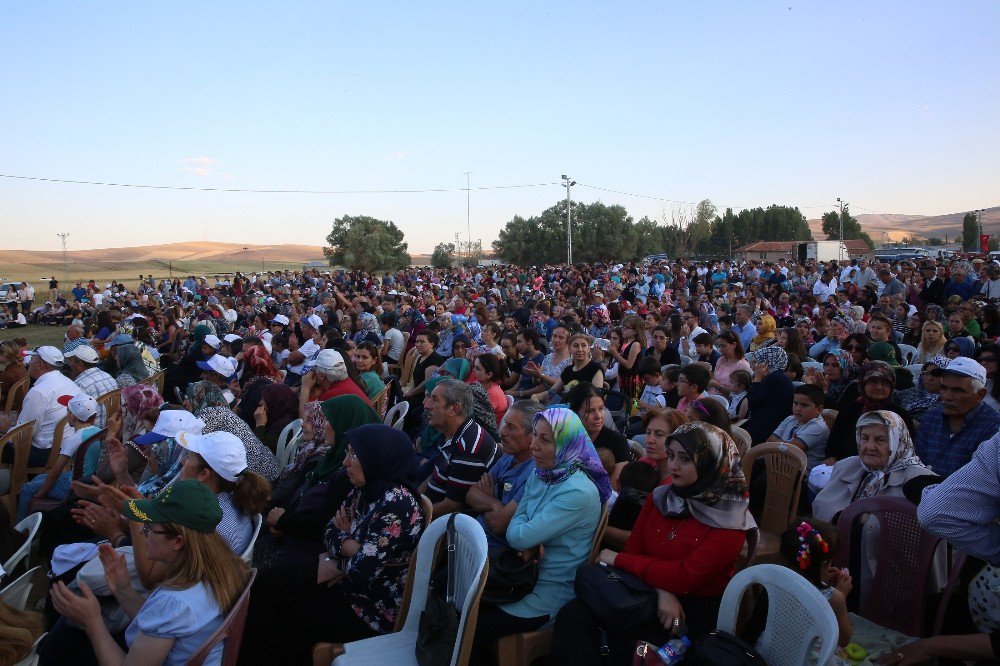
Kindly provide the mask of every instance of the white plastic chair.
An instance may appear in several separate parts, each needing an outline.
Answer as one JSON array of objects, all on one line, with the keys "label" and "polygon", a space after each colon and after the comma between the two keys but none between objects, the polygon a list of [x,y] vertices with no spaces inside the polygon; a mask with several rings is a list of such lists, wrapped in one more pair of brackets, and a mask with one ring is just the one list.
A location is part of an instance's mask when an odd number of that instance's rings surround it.
[{"label": "white plastic chair", "polygon": [[916,382],[920,378],[923,367],[923,364],[912,364],[907,366],[906,364],[905,369],[909,371],[913,378],[914,382]]},{"label": "white plastic chair", "polygon": [[646,456],[646,447],[642,444],[633,439],[628,439],[628,445],[630,449],[636,456],[640,458]]},{"label": "white plastic chair", "polygon": [[681,364],[682,366],[687,365],[693,362],[693,360],[691,357],[681,354],[680,357]]},{"label": "white plastic chair", "polygon": [[22,559],[29,558],[31,548],[34,541],[37,536],[42,520],[42,513],[36,512],[31,514],[15,525],[16,530],[22,532],[27,531],[27,539],[2,566],[3,570],[7,572],[12,572]]},{"label": "white plastic chair", "polygon": [[914,361],[917,357],[917,350],[915,346],[904,344],[899,344],[898,346],[900,351],[903,356],[903,365],[909,365],[914,364]]},{"label": "white plastic chair", "polygon": [[[725,589],[718,618],[717,630],[735,633],[740,604],[746,589],[754,584],[760,584],[766,589],[768,602],[766,626],[755,647],[769,666],[799,666],[806,663],[827,664],[838,645],[839,629],[832,607],[819,591],[802,576],[787,568],[771,564],[760,564],[745,569],[734,576]],[[817,641],[822,641],[818,659],[812,662],[809,655]]]},{"label": "white plastic chair", "polygon": [[508,409],[512,406],[515,401],[513,396],[509,394],[506,394],[506,398],[507,404]]},{"label": "white plastic chair", "polygon": [[42,641],[47,635],[47,631],[39,636],[33,645],[31,650],[28,655],[24,657],[21,661],[16,662],[13,666],[37,666],[39,659],[37,653],[37,649]]},{"label": "white plastic chair", "polygon": [[263,520],[263,514],[258,514],[253,518],[254,528],[251,540],[247,548],[241,556],[241,559],[249,564],[252,560],[256,541],[262,526]]},{"label": "white plastic chair", "polygon": [[34,574],[42,567],[36,566],[25,573],[5,587],[0,592],[0,599],[9,606],[17,610],[25,611],[27,601],[31,591]]},{"label": "white plastic chair", "polygon": [[[279,435],[276,447],[276,455],[279,465],[279,469],[283,469],[289,462],[294,452],[297,445],[298,434],[301,428],[302,419],[296,419],[285,426]],[[289,442],[296,442],[290,447]]]},{"label": "white plastic chair", "polygon": [[409,403],[403,399],[387,411],[384,420],[384,424],[392,427],[398,430],[403,430],[403,423],[409,409]]},{"label": "white plastic chair", "polygon": [[812,360],[807,361],[802,361],[802,365],[804,370],[811,368],[813,368],[821,372],[823,371],[823,364],[819,362]]},{"label": "white plastic chair", "polygon": [[[437,543],[445,537],[449,515],[435,519],[421,536],[416,553],[417,558],[411,600],[403,627],[398,632],[344,644],[344,653],[332,661],[335,666],[381,665],[407,666],[416,664],[415,649],[421,613],[425,609],[432,560]],[[457,664],[467,641],[471,641],[472,633],[466,636],[466,626],[474,630],[480,597],[487,573],[487,542],[482,528],[473,518],[459,513],[455,518],[457,571],[456,580],[456,604],[461,614],[457,640],[449,663],[453,666]]]}]

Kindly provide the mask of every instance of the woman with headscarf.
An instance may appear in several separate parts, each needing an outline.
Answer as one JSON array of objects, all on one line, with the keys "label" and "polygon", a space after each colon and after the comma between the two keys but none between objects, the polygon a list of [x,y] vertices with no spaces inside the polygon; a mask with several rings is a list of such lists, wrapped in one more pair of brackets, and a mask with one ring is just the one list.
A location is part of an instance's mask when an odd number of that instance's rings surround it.
[{"label": "woman with headscarf", "polygon": [[200,381],[189,385],[186,395],[186,406],[205,423],[204,434],[222,430],[229,432],[240,438],[246,448],[248,469],[260,475],[272,483],[277,479],[279,470],[277,460],[274,455],[261,441],[244,421],[231,411],[226,400],[218,386],[206,381]]},{"label": "woman with headscarf", "polygon": [[[155,422],[156,415],[150,415],[150,411],[163,405],[163,398],[154,387],[145,385],[134,385],[123,388],[121,392],[121,408],[117,415],[108,422],[108,437],[114,437],[124,444],[128,459],[128,471],[133,480],[138,480],[144,473],[147,466],[149,453],[132,441],[147,431],[147,418],[152,416],[151,422]],[[96,474],[102,481],[111,482],[114,478],[114,473],[110,468],[108,452],[102,442],[98,454]]]},{"label": "woman with headscarf", "polygon": [[283,379],[280,372],[265,348],[262,344],[247,345],[243,350],[243,373],[240,378],[241,393],[237,412],[242,419],[249,424],[255,424],[254,413],[260,403],[261,392],[267,386],[274,383],[281,383]]},{"label": "woman with headscarf", "polygon": [[970,337],[960,336],[951,339],[946,342],[943,348],[943,355],[950,360],[960,357],[974,358],[975,350],[975,344]]},{"label": "woman with headscarf", "polygon": [[856,400],[858,393],[857,379],[859,371],[859,367],[855,362],[851,353],[846,350],[841,349],[827,353],[824,359],[822,372],[810,367],[804,377],[804,382],[820,386],[824,391],[824,408],[839,410],[843,404]]},{"label": "woman with headscarf", "polygon": [[134,385],[148,378],[149,372],[143,360],[141,351],[134,345],[130,343],[123,343],[115,346],[117,366],[116,380],[120,388]]},{"label": "woman with headscarf", "polygon": [[381,328],[375,315],[366,311],[361,311],[357,317],[357,331],[353,337],[353,343],[358,344],[370,338],[375,338],[370,340],[374,344],[380,347],[382,340],[382,335]]},{"label": "woman with headscarf", "polygon": [[202,371],[196,363],[207,359],[203,350],[205,337],[213,331],[207,324],[199,324],[191,331],[192,340],[179,362],[169,367],[165,376],[164,393],[172,399],[175,393],[175,389],[179,389],[182,393],[186,391],[189,384],[200,379]]},{"label": "woman with headscarf", "polygon": [[[311,560],[320,548],[323,527],[336,509],[346,498],[350,485],[342,468],[347,448],[346,431],[364,425],[381,423],[379,417],[365,401],[349,393],[320,403],[315,402],[307,403],[313,430],[314,454],[300,461],[298,471],[290,476],[292,483],[281,482],[272,500],[274,506],[265,518],[272,535],[282,537],[282,551],[276,566],[293,568]],[[321,422],[315,418],[314,408],[309,405],[316,405],[323,417]]]},{"label": "woman with headscarf", "polygon": [[239,664],[309,663],[312,645],[321,641],[345,643],[393,631],[407,581],[409,561],[415,550],[428,517],[422,514],[415,456],[406,434],[379,423],[350,429],[341,440],[345,455],[346,474],[353,488],[325,529],[324,549],[310,566],[291,572],[265,572],[254,585]]},{"label": "woman with headscarf", "polygon": [[747,351],[753,352],[764,347],[774,344],[776,340],[775,333],[777,326],[775,319],[770,314],[762,313],[757,319],[756,328],[758,333],[751,341]]},{"label": "woman with headscarf", "polygon": [[896,381],[895,371],[887,363],[880,361],[870,361],[861,367],[858,380],[859,390],[859,397],[851,402],[843,403],[831,428],[826,448],[827,464],[832,464],[836,460],[842,460],[856,453],[855,438],[855,427],[861,415],[871,411],[882,410],[894,412],[900,416],[912,436],[914,429],[912,417],[908,412],[897,404],[893,398]]},{"label": "woman with headscarf", "polygon": [[[311,470],[311,469],[330,448],[326,441],[325,430],[326,418],[322,408],[322,403],[315,401],[307,403],[303,408],[303,420],[294,457],[287,467],[281,471],[281,478],[284,479],[298,473]],[[313,465],[308,464],[312,461]],[[306,470],[308,465],[310,469]]]},{"label": "woman with headscarf", "polygon": [[[628,663],[638,638],[662,646],[683,617],[687,626],[687,635],[693,640],[714,630],[723,591],[731,578],[748,529],[756,527],[748,508],[748,493],[736,444],[729,436],[713,425],[699,422],[680,425],[669,435],[667,457],[670,476],[648,496],[622,553],[603,549],[597,561],[632,573],[657,590],[657,620],[641,623],[629,632],[615,627],[604,627],[611,652],[608,664]],[[552,650],[565,663],[602,665],[603,661],[597,618],[581,600],[569,601],[556,618]]]},{"label": "woman with headscarf", "polygon": [[[918,476],[933,475],[932,471],[923,464],[915,453],[909,427],[898,413],[886,410],[874,410],[855,418],[852,426],[855,432],[855,449],[852,455],[841,460],[834,466],[830,479],[813,501],[813,515],[819,519],[835,523],[841,512],[855,501],[874,496],[903,497],[903,484]],[[862,537],[862,550],[866,564],[860,573],[862,584],[871,580],[877,564],[878,526],[877,521],[868,520],[865,525]]]},{"label": "woman with headscarf", "polygon": [[940,379],[942,372],[948,365],[948,359],[943,356],[937,356],[924,363],[917,378],[915,387],[897,392],[895,396],[897,401],[903,409],[910,413],[915,422],[919,421],[927,411],[940,405]]},{"label": "woman with headscarf", "polygon": [[753,380],[748,390],[747,401],[749,408],[749,418],[742,426],[750,435],[754,444],[764,442],[774,431],[784,418],[791,415],[794,386],[791,380],[784,372],[788,364],[787,352],[776,345],[770,345],[748,355],[748,360],[753,370]]},{"label": "woman with headscarf", "polygon": [[540,561],[538,580],[531,593],[519,601],[503,605],[481,604],[473,649],[474,659],[498,639],[509,634],[536,630],[549,622],[567,602],[574,598],[573,584],[577,567],[586,562],[603,507],[612,493],[609,478],[578,416],[566,407],[553,407],[536,414],[531,449],[536,471],[530,476],[507,530],[507,540],[511,548],[522,551],[545,549]]},{"label": "woman with headscarf", "polygon": [[274,382],[262,388],[259,404],[254,413],[255,422],[254,433],[272,452],[276,452],[278,439],[284,428],[290,423],[298,418],[299,404],[299,398],[291,388],[281,383]]}]

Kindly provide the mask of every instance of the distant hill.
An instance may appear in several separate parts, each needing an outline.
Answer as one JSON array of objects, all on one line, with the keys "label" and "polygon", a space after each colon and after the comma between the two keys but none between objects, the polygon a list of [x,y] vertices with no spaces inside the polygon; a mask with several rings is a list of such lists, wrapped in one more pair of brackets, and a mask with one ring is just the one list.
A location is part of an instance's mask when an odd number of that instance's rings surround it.
[{"label": "distant hill", "polygon": [[[935,237],[952,240],[962,231],[962,222],[966,212],[935,216],[918,216],[895,214],[860,214],[856,216],[863,229],[869,234],[876,243],[898,241],[905,237],[914,235],[924,238]],[[985,209],[982,215],[983,232],[1000,236],[1000,206]],[[815,239],[825,239],[822,229],[822,219],[807,221]]]}]

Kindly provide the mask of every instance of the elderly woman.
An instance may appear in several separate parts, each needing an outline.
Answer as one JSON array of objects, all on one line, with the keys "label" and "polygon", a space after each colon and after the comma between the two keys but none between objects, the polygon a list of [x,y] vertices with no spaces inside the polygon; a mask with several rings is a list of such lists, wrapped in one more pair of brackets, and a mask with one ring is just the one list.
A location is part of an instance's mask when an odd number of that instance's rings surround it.
[{"label": "elderly woman", "polygon": [[715,628],[722,593],[733,575],[734,567],[745,540],[745,531],[756,526],[748,510],[747,488],[735,442],[716,427],[706,423],[688,423],[675,429],[668,437],[667,462],[670,478],[650,493],[622,553],[603,549],[597,561],[632,573],[657,590],[657,619],[644,622],[627,631],[619,627],[604,627],[611,654],[607,663],[601,653],[600,627],[593,612],[580,600],[569,601],[557,616],[551,653],[560,655],[561,663],[585,664],[628,663],[638,638],[662,646],[683,618],[689,636],[694,640]]},{"label": "elderly woman", "polygon": [[942,371],[948,366],[948,359],[943,356],[937,356],[924,363],[917,378],[915,387],[897,392],[895,398],[899,405],[909,413],[916,423],[929,410],[940,405],[940,392]]},{"label": "elderly woman", "polygon": [[784,418],[791,415],[794,385],[785,373],[788,361],[786,351],[775,345],[770,345],[750,354],[749,361],[753,370],[753,381],[748,390],[747,400],[750,411],[749,419],[742,426],[751,436],[753,444],[764,442],[774,431]]},{"label": "elderly woman", "polygon": [[[841,512],[854,501],[875,496],[887,496],[904,497],[903,485],[912,478],[934,474],[920,460],[914,451],[912,439],[906,423],[899,414],[886,410],[874,410],[854,419],[855,427],[856,454],[841,460],[835,465],[828,483],[817,495],[813,502],[813,514],[817,518],[835,523]],[[861,573],[862,585],[871,580],[876,567],[878,526],[877,521],[869,521],[865,524],[862,546],[867,566],[863,567]]]},{"label": "elderly woman", "polygon": [[577,567],[585,563],[591,548],[602,508],[612,492],[608,476],[578,416],[567,408],[555,406],[535,415],[531,452],[536,466],[507,530],[507,540],[512,548],[523,551],[545,551],[541,557],[538,581],[531,593],[519,601],[503,605],[481,604],[474,643],[474,659],[499,638],[510,634],[538,629],[554,618],[564,604],[574,598],[573,584]]},{"label": "elderly woman", "polygon": [[[134,385],[150,377],[149,371],[143,360],[142,353],[133,343],[130,336],[118,336],[122,341],[113,340],[117,370],[115,377],[120,388]],[[127,342],[123,338],[128,338]]]},{"label": "elderly woman", "polygon": [[896,375],[892,367],[881,361],[873,361],[862,365],[858,382],[859,386],[859,398],[842,405],[831,429],[826,448],[827,462],[831,465],[833,460],[842,460],[855,454],[855,426],[862,414],[876,410],[884,410],[893,412],[900,416],[911,436],[914,430],[912,416],[892,399],[895,387]]},{"label": "elderly woman", "polygon": [[272,483],[277,479],[279,470],[277,460],[272,452],[266,447],[245,422],[229,409],[227,402],[218,386],[205,381],[189,384],[184,405],[205,423],[205,434],[217,431],[227,431],[237,436],[245,445],[249,471],[255,472]]}]

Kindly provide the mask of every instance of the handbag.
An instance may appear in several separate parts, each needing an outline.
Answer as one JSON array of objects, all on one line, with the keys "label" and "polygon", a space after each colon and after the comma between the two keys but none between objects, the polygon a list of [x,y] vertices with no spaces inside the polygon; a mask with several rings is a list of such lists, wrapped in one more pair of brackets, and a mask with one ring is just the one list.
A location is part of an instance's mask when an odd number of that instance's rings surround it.
[{"label": "handbag", "polygon": [[658,657],[657,652],[658,648],[654,645],[642,640],[638,640],[632,656],[632,666],[663,666],[662,660]]},{"label": "handbag", "polygon": [[577,596],[595,615],[602,627],[613,627],[626,631],[638,625],[655,618],[657,601],[657,595],[653,588],[636,576],[618,568],[596,564],[583,564],[577,570],[574,587]]},{"label": "handbag", "polygon": [[489,554],[489,573],[482,596],[482,602],[500,605],[519,601],[532,592],[537,581],[539,573],[539,561],[536,556],[526,561],[512,548],[494,549]]},{"label": "handbag", "polygon": [[437,666],[450,663],[457,639],[460,620],[460,614],[455,604],[456,590],[456,565],[454,555],[456,544],[456,534],[454,523],[457,514],[453,513],[449,518],[446,533],[446,555],[447,581],[444,595],[430,587],[424,609],[421,614],[415,650],[416,662],[421,666]]},{"label": "handbag", "polygon": [[684,666],[766,666],[766,662],[762,656],[748,644],[734,635],[724,631],[713,631],[697,641],[685,655]]}]

